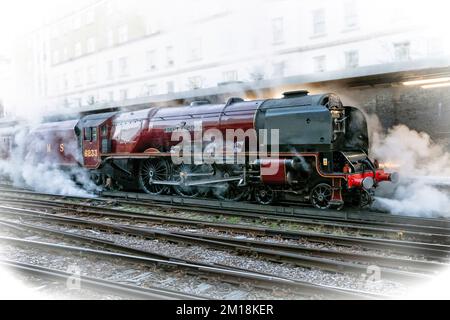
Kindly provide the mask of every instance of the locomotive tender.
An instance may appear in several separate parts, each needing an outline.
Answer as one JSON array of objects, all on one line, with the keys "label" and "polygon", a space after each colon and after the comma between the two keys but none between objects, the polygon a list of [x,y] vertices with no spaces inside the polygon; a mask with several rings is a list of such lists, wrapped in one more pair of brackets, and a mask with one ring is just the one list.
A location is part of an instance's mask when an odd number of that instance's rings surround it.
[{"label": "locomotive tender", "polygon": [[[28,157],[62,167],[81,166],[90,171],[92,179],[99,185],[109,188],[139,189],[150,194],[157,195],[175,192],[180,195],[190,197],[204,196],[211,193],[221,199],[237,201],[252,198],[265,206],[281,199],[308,201],[318,209],[341,208],[346,202],[363,206],[371,204],[374,190],[380,182],[396,180],[396,174],[389,174],[378,168],[377,161],[371,161],[368,156],[369,143],[367,123],[364,114],[354,107],[345,107],[336,94],[309,95],[308,91],[286,92],[284,98],[253,101],[245,101],[239,98],[232,98],[225,104],[213,105],[203,101],[195,102],[189,106],[166,108],[151,108],[139,111],[96,114],[85,116],[78,120],[47,123],[41,125],[29,132]],[[191,135],[194,143],[200,144],[200,153],[206,154],[217,151],[217,147],[232,151],[232,162],[228,152],[225,161],[201,162],[196,161],[174,162],[174,153],[182,154],[186,151],[180,148],[180,140],[173,138],[173,133],[181,130]],[[213,129],[227,136],[230,130],[247,134],[232,136],[234,140],[221,143],[209,140],[199,142],[194,132],[200,122],[202,132]],[[261,130],[278,131],[278,141],[272,141],[270,133],[264,139],[258,134]],[[256,155],[249,146],[252,139],[257,141]],[[278,143],[278,155],[274,156],[274,143]],[[237,162],[239,156],[245,161]],[[194,153],[193,160],[199,158]]]}]

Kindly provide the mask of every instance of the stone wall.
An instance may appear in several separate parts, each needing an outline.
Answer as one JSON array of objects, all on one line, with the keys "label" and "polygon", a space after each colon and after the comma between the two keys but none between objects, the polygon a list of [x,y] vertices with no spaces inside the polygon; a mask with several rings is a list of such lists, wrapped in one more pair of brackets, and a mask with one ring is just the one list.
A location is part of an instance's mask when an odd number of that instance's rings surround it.
[{"label": "stone wall", "polygon": [[353,88],[332,88],[332,91],[338,93],[346,105],[352,105],[360,108],[369,114],[376,114],[385,130],[399,124],[405,124],[410,128],[420,132],[426,132],[438,143],[450,150],[450,88],[439,88],[426,90],[419,87],[408,87],[401,85],[396,86]]}]

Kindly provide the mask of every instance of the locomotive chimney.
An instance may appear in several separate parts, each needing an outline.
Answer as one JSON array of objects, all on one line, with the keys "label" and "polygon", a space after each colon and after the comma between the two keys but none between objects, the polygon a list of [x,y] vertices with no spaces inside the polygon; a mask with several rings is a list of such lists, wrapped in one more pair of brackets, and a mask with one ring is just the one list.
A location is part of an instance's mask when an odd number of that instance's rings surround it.
[{"label": "locomotive chimney", "polygon": [[305,90],[301,90],[297,91],[292,91],[283,93],[284,99],[295,98],[303,97],[308,96],[309,92],[310,91]]}]

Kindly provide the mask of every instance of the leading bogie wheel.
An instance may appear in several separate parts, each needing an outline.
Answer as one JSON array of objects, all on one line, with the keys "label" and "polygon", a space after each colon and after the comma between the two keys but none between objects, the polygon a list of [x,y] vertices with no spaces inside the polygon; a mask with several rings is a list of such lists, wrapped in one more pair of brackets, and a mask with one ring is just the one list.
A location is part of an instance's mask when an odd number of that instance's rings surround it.
[{"label": "leading bogie wheel", "polygon": [[369,191],[362,189],[360,195],[359,204],[360,208],[364,208],[369,207],[373,204],[373,198]]}]

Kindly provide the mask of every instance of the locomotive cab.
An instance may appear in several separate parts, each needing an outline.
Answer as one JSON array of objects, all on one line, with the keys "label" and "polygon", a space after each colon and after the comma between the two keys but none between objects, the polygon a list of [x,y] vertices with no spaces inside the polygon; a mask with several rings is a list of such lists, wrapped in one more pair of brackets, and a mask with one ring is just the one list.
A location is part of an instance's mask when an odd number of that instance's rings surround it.
[{"label": "locomotive cab", "polygon": [[112,119],[116,113],[107,113],[109,114],[92,115],[84,117],[77,125],[77,133],[79,136],[79,142],[82,150],[84,166],[89,169],[98,169],[102,162],[102,155],[105,155],[111,152],[111,127]]}]

